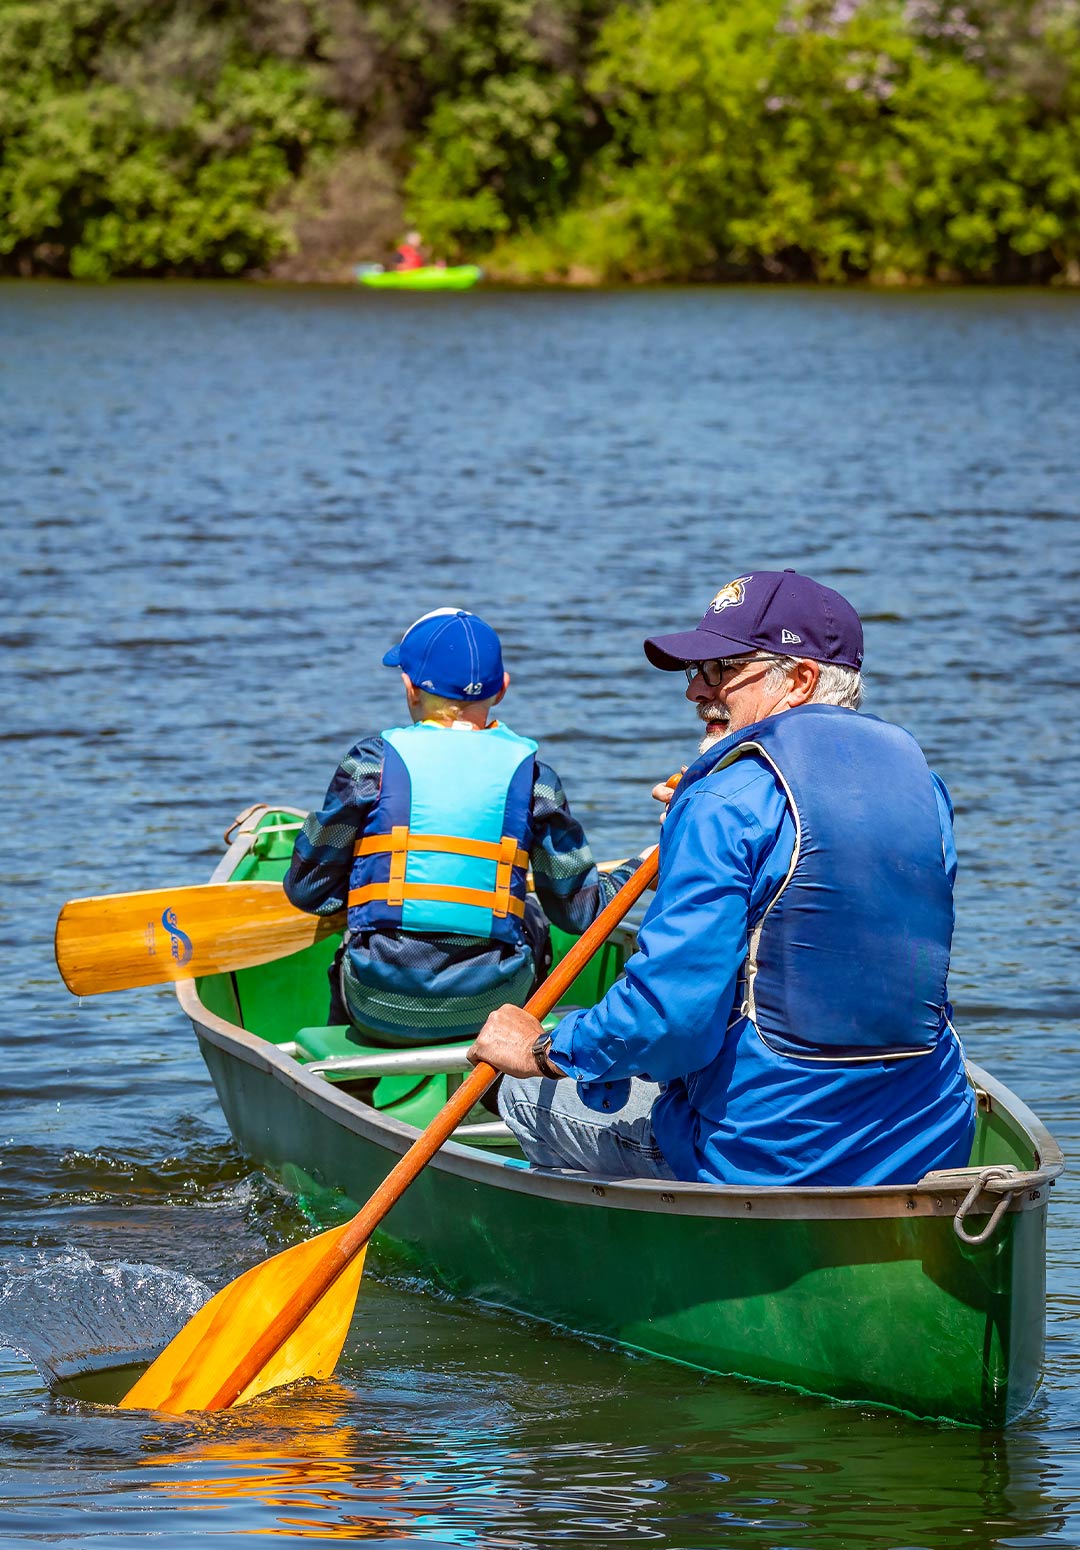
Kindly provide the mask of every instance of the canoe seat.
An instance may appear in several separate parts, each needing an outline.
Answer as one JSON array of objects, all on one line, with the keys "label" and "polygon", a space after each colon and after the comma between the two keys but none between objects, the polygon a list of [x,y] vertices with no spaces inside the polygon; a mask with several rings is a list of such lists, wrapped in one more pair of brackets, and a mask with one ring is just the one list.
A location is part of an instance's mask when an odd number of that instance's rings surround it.
[{"label": "canoe seat", "polygon": [[313,1060],[320,1060],[367,1054],[374,1054],[378,1052],[376,1047],[362,1042],[356,1030],[347,1024],[343,1025],[311,1026],[300,1029],[294,1039],[302,1054]]},{"label": "canoe seat", "polygon": [[[301,1057],[314,1061],[360,1056],[375,1056],[388,1053],[385,1047],[364,1042],[359,1032],[351,1025],[336,1025],[311,1026],[300,1029],[295,1036],[295,1043]],[[572,1008],[563,1006],[543,1020],[543,1026],[551,1030]],[[435,1051],[445,1050],[447,1045],[427,1046]],[[404,1049],[410,1046],[394,1046],[395,1049]]]}]

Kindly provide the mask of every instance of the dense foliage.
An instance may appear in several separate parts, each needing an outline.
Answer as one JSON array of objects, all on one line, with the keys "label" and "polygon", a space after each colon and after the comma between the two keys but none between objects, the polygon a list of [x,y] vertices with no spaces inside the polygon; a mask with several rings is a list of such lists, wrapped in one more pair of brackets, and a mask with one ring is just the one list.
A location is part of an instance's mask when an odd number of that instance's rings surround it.
[{"label": "dense foliage", "polygon": [[1022,3],[1008,9],[1016,30],[997,34],[988,15],[978,25],[958,6],[832,3],[792,8],[783,0],[744,0],[720,7],[710,0],[661,0],[646,10],[618,12],[605,30],[590,84],[605,102],[613,138],[593,166],[585,199],[548,238],[553,257],[628,274],[758,273],[836,280],[852,275],[1035,278],[1075,269],[1080,253],[1080,108],[1076,16],[1029,6],[1028,26],[1019,25]]},{"label": "dense foliage", "polygon": [[251,46],[215,5],[178,7],[137,0],[3,0],[0,16],[0,251],[16,272],[51,271],[92,278],[141,273],[235,274],[267,261],[287,247],[290,233],[275,208],[308,158],[345,142],[349,124],[319,92],[305,63]]},{"label": "dense foliage", "polygon": [[418,223],[431,247],[449,258],[480,258],[493,273],[524,279],[803,278],[1080,280],[1080,0],[92,0],[0,0],[0,272],[74,275],[275,273],[342,278],[358,258],[383,258],[405,221]]}]

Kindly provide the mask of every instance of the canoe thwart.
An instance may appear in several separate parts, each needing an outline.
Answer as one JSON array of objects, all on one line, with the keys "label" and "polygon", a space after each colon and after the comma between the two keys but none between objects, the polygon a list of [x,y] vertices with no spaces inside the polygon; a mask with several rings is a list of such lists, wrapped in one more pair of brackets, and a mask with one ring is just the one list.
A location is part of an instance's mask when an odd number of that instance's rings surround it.
[{"label": "canoe thwart", "polygon": [[[383,1077],[409,1075],[459,1074],[470,1069],[465,1053],[472,1045],[466,1044],[382,1051],[372,1054],[334,1057],[306,1062],[303,1070],[318,1075],[369,1077]],[[299,1037],[297,1042],[302,1049],[303,1040]]]},{"label": "canoe thwart", "polygon": [[465,1141],[514,1141],[514,1136],[507,1124],[500,1120],[494,1120],[462,1125],[455,1130],[454,1139]]}]

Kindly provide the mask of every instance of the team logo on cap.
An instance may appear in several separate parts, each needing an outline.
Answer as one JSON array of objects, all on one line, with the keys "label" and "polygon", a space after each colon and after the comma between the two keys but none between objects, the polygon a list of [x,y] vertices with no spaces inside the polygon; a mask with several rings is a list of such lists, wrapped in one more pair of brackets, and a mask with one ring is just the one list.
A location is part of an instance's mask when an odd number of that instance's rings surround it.
[{"label": "team logo on cap", "polygon": [[710,610],[718,613],[729,607],[741,605],[745,597],[745,585],[752,577],[744,576],[730,582],[717,593],[710,605]]}]

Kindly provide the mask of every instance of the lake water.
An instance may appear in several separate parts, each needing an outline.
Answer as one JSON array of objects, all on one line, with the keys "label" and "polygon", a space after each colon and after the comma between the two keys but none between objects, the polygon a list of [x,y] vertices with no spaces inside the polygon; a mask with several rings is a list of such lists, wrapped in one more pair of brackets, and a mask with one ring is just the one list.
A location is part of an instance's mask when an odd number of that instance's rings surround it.
[{"label": "lake water", "polygon": [[[63,1318],[61,1287],[88,1267],[134,1262],[217,1287],[309,1227],[232,1144],[185,1018],[166,989],[74,1002],[52,964],[52,924],[65,898],[205,880],[233,815],[254,800],[313,806],[353,737],[399,719],[400,683],[378,660],[416,615],[447,602],[479,610],[502,632],[512,676],[505,720],[544,746],[601,856],[622,854],[654,836],[650,784],[692,756],[698,728],[676,678],[646,667],[642,637],[694,624],[719,586],[747,569],[792,566],[844,590],[866,619],[869,709],[909,726],[954,794],[961,867],[952,990],[967,1051],[1031,1104],[1072,1158],[1080,1155],[1076,885],[1080,297],[996,292],[843,294],[757,289],[391,297],[334,289],[134,285],[105,288],[0,286],[0,521],[2,525],[0,729],[7,813],[0,898],[3,1035],[0,1293],[35,1276],[41,1318]],[[1050,1218],[1046,1381],[1030,1413],[1002,1434],[934,1427],[621,1355],[370,1273],[337,1378],[220,1416],[161,1421],[55,1398],[27,1356],[0,1348],[0,1545],[230,1544],[237,1533],[301,1540],[374,1538],[399,1547],[652,1544],[684,1550],[941,1550],[1080,1545],[1080,1172],[1056,1186]]]}]

